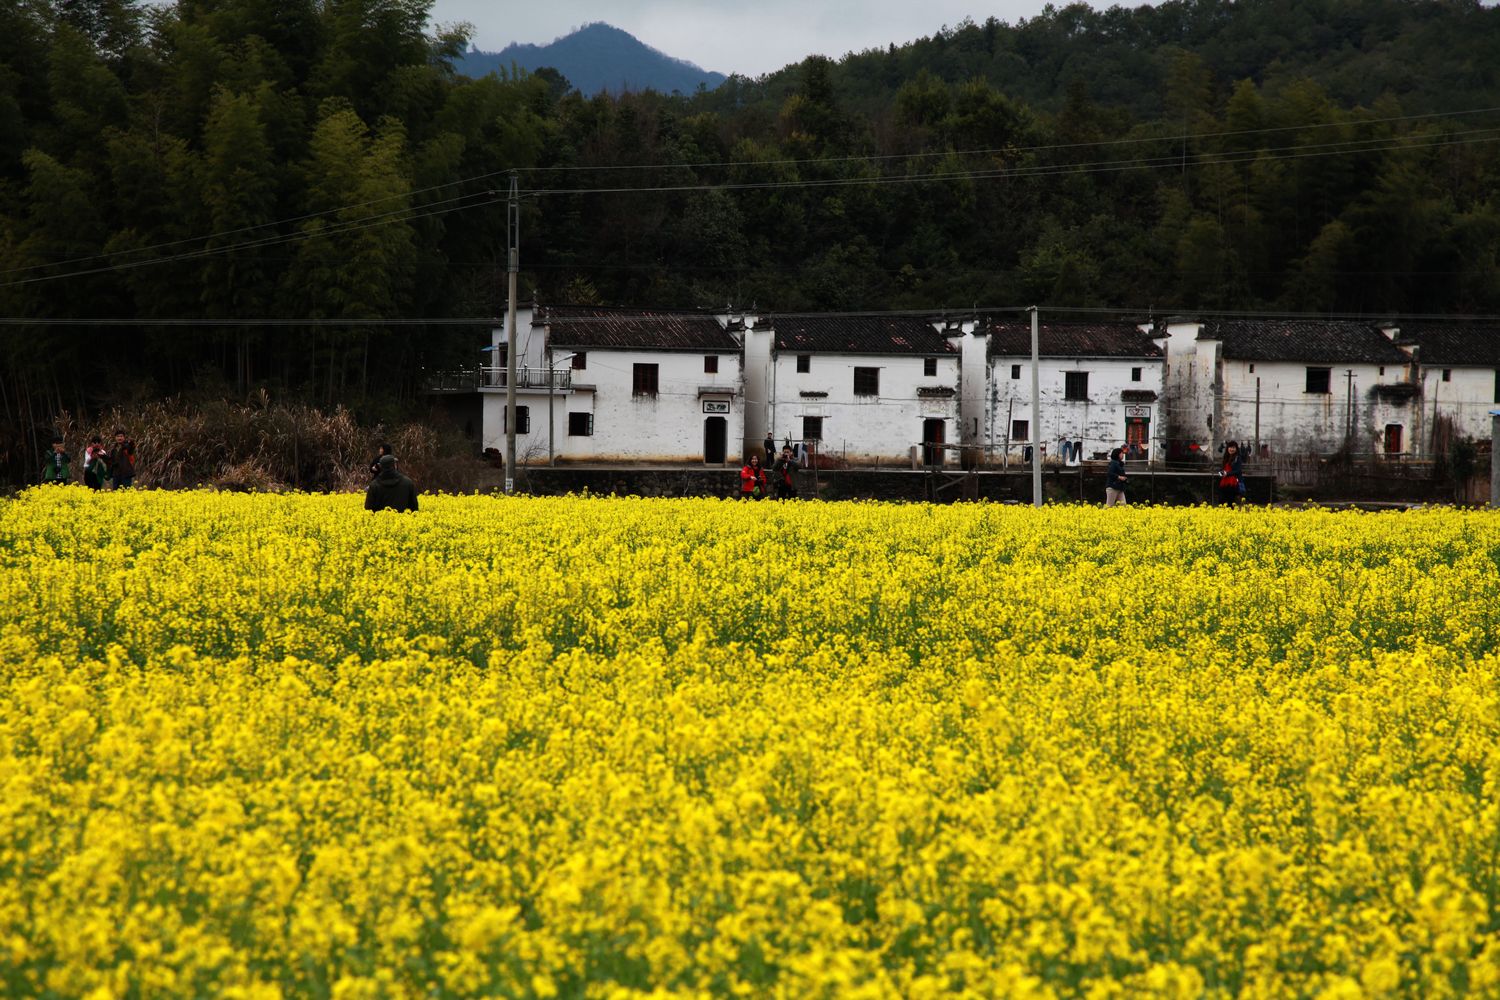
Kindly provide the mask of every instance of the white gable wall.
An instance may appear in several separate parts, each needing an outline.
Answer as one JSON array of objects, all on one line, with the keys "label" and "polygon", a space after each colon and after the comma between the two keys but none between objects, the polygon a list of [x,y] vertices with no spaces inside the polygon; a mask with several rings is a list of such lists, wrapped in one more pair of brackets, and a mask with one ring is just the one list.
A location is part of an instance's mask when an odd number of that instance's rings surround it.
[{"label": "white gable wall", "polygon": [[758,327],[755,318],[747,317],[744,335],[743,360],[744,367],[743,388],[744,423],[742,437],[742,454],[748,455],[760,450],[766,433],[770,426],[772,403],[772,357],[774,334],[769,324]]},{"label": "white gable wall", "polygon": [[[559,412],[560,439],[566,442],[558,453],[560,460],[583,462],[639,462],[673,464],[703,463],[706,421],[712,418],[725,420],[726,464],[739,464],[744,433],[744,401],[742,391],[741,358],[738,351],[718,353],[718,373],[704,372],[705,352],[634,350],[604,350],[589,348],[584,369],[573,371],[574,390],[567,394],[566,411],[593,414],[593,434],[588,436],[567,435],[568,415]],[[658,393],[654,396],[633,395],[635,364],[657,365]],[[705,403],[715,404],[729,412],[705,413]],[[579,389],[579,385],[595,387],[593,392]]]},{"label": "white gable wall", "polygon": [[[1424,453],[1429,447],[1433,413],[1452,419],[1456,434],[1477,439],[1488,439],[1492,432],[1490,411],[1500,405],[1500,371],[1489,367],[1467,366],[1433,366],[1422,369],[1424,434],[1421,443]],[[1444,371],[1449,372],[1449,380],[1443,381]]]},{"label": "white gable wall", "polygon": [[[1126,442],[1128,416],[1141,416],[1149,420],[1149,456],[1155,459],[1162,439],[1159,416],[1162,404],[1163,366],[1160,359],[1099,358],[1087,359],[1044,357],[1040,359],[1041,435],[1032,427],[1031,365],[1030,356],[997,356],[991,360],[992,454],[997,460],[1003,455],[1011,425],[1016,421],[1026,421],[1029,441],[1023,442],[1010,437],[1010,459],[1021,460],[1022,446],[1040,440],[1048,457],[1059,456],[1061,441],[1082,441],[1085,461],[1104,454]],[[1088,372],[1088,400],[1066,400],[1067,372]],[[1159,395],[1155,403],[1125,403],[1120,395],[1126,390],[1149,390]],[[1132,380],[1134,369],[1140,369],[1141,381]],[[1019,378],[1012,378],[1015,366],[1019,366]]]},{"label": "white gable wall", "polygon": [[[798,373],[796,352],[775,353],[772,364],[772,431],[778,443],[803,441],[803,417],[822,417],[821,453],[859,465],[873,464],[909,466],[912,446],[921,444],[925,419],[943,419],[945,443],[959,444],[959,356],[951,354],[936,355],[936,376],[924,376],[924,355],[864,355],[810,354],[810,371]],[[871,367],[879,369],[879,396],[854,395],[854,368]],[[947,388],[953,392],[949,397],[919,397],[920,388]],[[956,465],[956,455],[950,455],[945,461]]]},{"label": "white gable wall", "polygon": [[[1291,454],[1300,453],[1330,454],[1345,447],[1346,421],[1353,454],[1381,454],[1387,424],[1401,425],[1405,452],[1409,453],[1419,428],[1420,408],[1416,401],[1397,401],[1370,392],[1376,384],[1396,385],[1402,381],[1407,368],[1402,364],[1298,363],[1225,359],[1221,369],[1221,415],[1215,426],[1215,443],[1231,439],[1254,443],[1256,431],[1256,383],[1260,384],[1259,441],[1273,453]],[[1330,368],[1329,393],[1307,393],[1308,368]],[[1351,408],[1351,384],[1346,373],[1353,371]]]}]

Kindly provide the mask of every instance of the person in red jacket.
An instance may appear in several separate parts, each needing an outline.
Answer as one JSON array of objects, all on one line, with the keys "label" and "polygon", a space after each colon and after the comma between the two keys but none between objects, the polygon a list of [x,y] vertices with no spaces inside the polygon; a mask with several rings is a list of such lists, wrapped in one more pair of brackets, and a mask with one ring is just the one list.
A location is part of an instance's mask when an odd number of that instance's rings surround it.
[{"label": "person in red jacket", "polygon": [[767,477],[758,455],[752,455],[748,463],[742,467],[740,475],[741,481],[741,499],[759,500],[765,497],[768,489]]},{"label": "person in red jacket", "polygon": [[1237,504],[1243,496],[1243,460],[1236,441],[1231,440],[1226,443],[1217,481],[1217,491],[1219,504]]}]

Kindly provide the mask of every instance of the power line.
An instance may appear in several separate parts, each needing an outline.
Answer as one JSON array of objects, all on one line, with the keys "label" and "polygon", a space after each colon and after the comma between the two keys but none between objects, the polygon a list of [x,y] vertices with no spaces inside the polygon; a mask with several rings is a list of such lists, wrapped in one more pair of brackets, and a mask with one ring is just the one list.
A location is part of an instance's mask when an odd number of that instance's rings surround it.
[{"label": "power line", "polygon": [[1062,150],[1163,142],[1179,142],[1252,135],[1264,135],[1311,130],[1459,117],[1500,112],[1500,106],[1448,112],[1395,116],[1339,122],[1314,123],[1239,130],[1153,136],[1141,136],[1073,143],[999,147],[892,154],[857,154],[835,157],[631,165],[604,165],[596,166],[570,165],[520,168],[528,173],[609,171],[720,168],[889,161],[894,160],[1047,152]]},{"label": "power line", "polygon": [[[1396,116],[1340,122],[1311,123],[1253,129],[1158,136],[1142,136],[1078,143],[953,150],[901,154],[866,154],[841,157],[633,165],[569,166],[506,168],[380,198],[197,237],[174,240],[121,251],[79,256],[64,260],[0,270],[0,276],[105,259],[112,256],[156,251],[192,243],[205,242],[291,224],[491,179],[521,169],[534,173],[781,166],[814,163],[873,162],[990,155],[999,153],[1020,154],[1084,148],[1094,148],[1160,142],[1176,142],[1251,135],[1265,135],[1321,129],[1452,118],[1500,112],[1500,106],[1445,112]],[[654,188],[574,190],[570,193],[606,193],[663,191],[758,189],[728,185],[692,186]],[[232,252],[242,246],[262,245],[260,240],[186,254],[161,257],[135,263],[130,266],[147,266],[212,254]],[[999,174],[1021,175],[1023,169],[1044,175],[1089,166],[1085,172],[1101,172],[1107,165],[1085,163],[1032,168],[1012,168]],[[908,183],[928,179],[953,179],[966,176],[981,179],[996,172],[944,173],[890,179],[887,183]],[[836,183],[861,183],[857,180],[817,182],[770,182],[776,186],[800,187]],[[91,275],[116,269],[124,264],[37,279]],[[1116,169],[1128,169],[1127,165],[1162,165],[1148,160],[1118,161]],[[571,189],[533,191],[536,195],[563,193]],[[465,195],[421,207],[451,203],[473,195]],[[1181,165],[1177,157],[1156,158]],[[0,288],[26,282],[0,282]],[[1256,152],[1280,152],[1275,148],[1264,148]],[[1391,141],[1387,140],[1348,140],[1352,142]],[[307,238],[299,234],[281,239]],[[1238,159],[1212,162],[1242,162]],[[470,207],[494,203],[485,201]]]},{"label": "power line", "polygon": [[[52,262],[2,270],[0,276],[34,270],[46,267],[62,266],[102,259],[121,254],[151,252],[191,243],[201,243],[260,230],[294,224],[351,210],[413,197],[439,190],[489,179],[509,171],[496,171],[489,173],[357,203],[346,204],[335,208],[214,233],[204,236],[192,237],[113,252],[88,255]],[[433,202],[432,204],[443,204],[447,202]]]},{"label": "power line", "polygon": [[[342,327],[499,326],[500,316],[467,317],[375,318],[230,318],[48,317],[44,318],[0,317],[0,326],[89,327]],[[1002,305],[938,306],[916,309],[804,311],[727,307],[721,310],[642,307],[620,311],[671,314],[701,314],[757,317],[773,328],[777,319],[860,319],[905,318],[958,321],[971,318],[1025,315],[1031,306]],[[1170,316],[1181,316],[1183,324],[1209,318],[1239,318],[1318,322],[1389,322],[1397,326],[1407,322],[1448,322],[1457,324],[1500,323],[1500,314],[1305,312],[1273,309],[1241,310],[1194,308],[1169,310]],[[1151,305],[1111,307],[1050,305],[1037,306],[1044,317],[1053,314],[1115,317],[1120,323],[1167,322],[1169,317]]]},{"label": "power line", "polygon": [[1296,147],[1287,152],[1267,147],[1228,154],[1200,155],[1185,163],[1178,157],[1153,157],[1095,163],[1089,161],[957,171],[946,171],[901,175],[871,175],[859,177],[821,178],[793,181],[734,182],[627,187],[567,188],[531,189],[529,196],[633,194],[781,190],[921,183],[961,180],[968,181],[1119,172],[1134,169],[1198,167],[1252,162],[1266,154],[1275,154],[1278,161],[1366,153],[1426,149],[1500,141],[1500,128],[1485,128],[1441,136],[1370,140],[1352,140]]},{"label": "power line", "polygon": [[[426,206],[400,210],[337,224],[329,228],[268,237],[241,243],[137,261],[129,261],[79,271],[0,282],[0,287],[25,285],[206,258],[234,253],[243,249],[252,249],[312,239],[347,235],[379,226],[419,221],[465,209],[481,207],[503,200],[502,195],[465,205],[453,205],[475,195],[463,195]],[[438,205],[448,205],[452,207],[425,211]]]},{"label": "power line", "polygon": [[[1079,163],[1032,168],[997,168],[992,170],[909,175],[897,177],[879,176],[790,181],[578,189],[543,189],[527,192],[532,197],[550,195],[675,193],[742,190],[772,190],[993,179],[1080,173],[1098,173],[1179,165],[1172,157],[1109,162],[1102,164]],[[401,210],[349,221],[320,231],[292,233],[165,257],[116,264],[62,274],[40,276],[0,283],[0,287],[30,284],[224,255],[246,249],[289,243],[317,237],[345,235],[377,226],[414,221],[495,203],[504,199],[497,195],[471,204],[430,211],[421,210],[432,206]],[[1281,160],[1406,149],[1420,149],[1500,140],[1500,130],[1481,129],[1404,145],[1404,140],[1350,141],[1295,148],[1317,151],[1279,154]],[[1193,166],[1248,162],[1271,150],[1262,149],[1196,161]],[[446,205],[475,196],[463,195],[432,205]]]}]

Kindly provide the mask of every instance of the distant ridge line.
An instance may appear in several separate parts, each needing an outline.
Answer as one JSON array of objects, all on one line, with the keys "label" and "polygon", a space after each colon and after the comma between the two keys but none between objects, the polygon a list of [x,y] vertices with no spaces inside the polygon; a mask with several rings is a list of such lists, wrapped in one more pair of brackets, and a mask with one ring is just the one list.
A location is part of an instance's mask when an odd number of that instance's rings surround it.
[{"label": "distant ridge line", "polygon": [[545,45],[514,42],[495,54],[472,48],[454,64],[458,73],[478,78],[495,71],[508,72],[513,65],[531,72],[549,67],[560,73],[573,88],[586,95],[651,90],[663,93],[693,93],[701,87],[712,90],[725,81],[726,75],[706,70],[692,62],[666,54],[606,22],[596,20]]}]

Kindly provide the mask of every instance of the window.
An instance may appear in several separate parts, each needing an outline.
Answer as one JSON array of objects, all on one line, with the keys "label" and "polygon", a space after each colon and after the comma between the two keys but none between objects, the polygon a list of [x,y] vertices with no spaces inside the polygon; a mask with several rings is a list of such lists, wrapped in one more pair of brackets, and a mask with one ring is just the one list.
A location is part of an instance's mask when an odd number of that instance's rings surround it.
[{"label": "window", "polygon": [[1316,368],[1308,367],[1306,371],[1306,385],[1305,392],[1317,394],[1329,394],[1331,390],[1331,368]]},{"label": "window", "polygon": [[571,361],[572,370],[586,370],[587,364],[587,353],[581,351],[574,354]]},{"label": "window", "polygon": [[1029,421],[1025,420],[1013,420],[1011,428],[1011,441],[1025,441],[1029,440]]},{"label": "window", "polygon": [[823,416],[802,416],[802,439],[812,441],[822,441]]},{"label": "window", "polygon": [[655,363],[634,363],[633,368],[633,395],[637,397],[655,397],[658,393],[658,374],[659,366]]},{"label": "window", "polygon": [[1143,369],[1140,367],[1132,367],[1131,372],[1131,382],[1141,382]]},{"label": "window", "polygon": [[1500,370],[1496,370],[1495,375],[1494,401],[1496,404],[1500,404]]},{"label": "window", "polygon": [[1379,366],[1378,373],[1380,376],[1384,376],[1386,374],[1386,370],[1385,366]]},{"label": "window", "polygon": [[593,432],[593,414],[589,412],[568,412],[568,436],[591,436]]},{"label": "window", "polygon": [[719,370],[719,357],[716,355],[706,355],[704,358],[704,373],[709,374],[717,374]]},{"label": "window", "polygon": [[1451,368],[1445,368],[1442,372],[1442,382],[1451,382],[1452,370]]},{"label": "window", "polygon": [[1250,374],[1254,374],[1256,370],[1255,364],[1251,363],[1248,367],[1248,371]]},{"label": "window", "polygon": [[1065,384],[1064,399],[1071,401],[1088,401],[1088,372],[1065,372]]},{"label": "window", "polygon": [[879,368],[871,367],[855,367],[853,371],[853,391],[855,396],[873,397],[879,395]]},{"label": "window", "polygon": [[937,358],[925,358],[923,364],[923,373],[924,377],[935,377],[937,374]]},{"label": "window", "polygon": [[[516,408],[517,418],[516,423],[517,425],[516,434],[530,434],[529,407],[518,405]],[[502,408],[502,427],[506,429],[508,414],[508,408]]]},{"label": "window", "polygon": [[796,371],[799,373],[809,373],[811,356],[804,353],[796,356]]},{"label": "window", "polygon": [[1019,364],[1011,364],[1011,379],[1018,380],[1022,377],[1021,372],[1023,367]]}]

